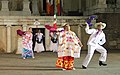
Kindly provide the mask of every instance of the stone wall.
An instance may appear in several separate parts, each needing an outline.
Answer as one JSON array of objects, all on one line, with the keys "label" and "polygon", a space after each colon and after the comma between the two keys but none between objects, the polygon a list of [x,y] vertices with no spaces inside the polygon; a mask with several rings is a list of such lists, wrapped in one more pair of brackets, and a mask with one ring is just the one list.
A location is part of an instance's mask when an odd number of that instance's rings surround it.
[{"label": "stone wall", "polygon": [[9,0],[8,7],[9,5],[9,10],[12,11],[22,11],[23,9],[23,0]]},{"label": "stone wall", "polygon": [[[39,27],[38,25],[37,28],[45,28],[44,26],[46,23],[52,25],[53,25],[54,19],[53,21],[53,16],[8,16],[10,17],[6,16],[0,16],[0,36],[1,34],[0,39],[0,52],[11,53],[17,53],[15,52],[19,50],[18,49],[22,48],[17,46],[20,44],[18,42],[20,37],[17,35],[16,30],[19,29],[23,29],[21,30],[26,31],[26,29],[30,27],[35,28],[36,28],[36,26],[34,24],[35,20],[33,19],[38,19],[38,20],[40,23]],[[82,27],[80,25],[85,23],[85,19],[89,17],[87,16],[78,16],[80,17],[76,16],[71,16],[73,17],[67,16],[61,16],[57,17],[58,19],[57,23],[58,27],[61,27],[62,24],[66,22],[70,23],[71,27],[71,30],[75,32],[76,34],[80,39],[84,45],[83,49],[87,49],[86,46],[87,37],[85,36],[87,36],[84,31],[84,28],[80,28]],[[49,32],[46,28],[45,31],[45,45],[47,50],[49,50],[50,43]]]},{"label": "stone wall", "polygon": [[11,40],[11,44],[15,44],[13,45],[11,45],[11,52],[16,52],[18,47],[17,43],[19,42],[17,42],[18,40],[19,35],[18,37],[16,30],[17,32],[17,29],[21,29],[23,27],[19,26],[12,26],[11,31],[11,38],[12,36]]},{"label": "stone wall", "polygon": [[6,40],[6,26],[0,26],[0,52],[6,52],[6,43],[7,45]]},{"label": "stone wall", "polygon": [[120,14],[118,13],[119,14],[115,13],[107,13],[105,14],[98,14],[98,21],[102,21],[106,23],[107,25],[107,26],[104,30],[106,34],[107,41],[105,46],[107,47],[105,48],[112,49],[120,49]]},{"label": "stone wall", "polygon": [[29,7],[29,1],[28,0],[24,0],[24,2],[21,0],[17,1],[19,0],[15,0],[15,3],[13,0],[7,1],[9,0],[2,0],[0,4],[1,4],[0,7],[1,5],[0,16],[30,16],[31,14]]}]

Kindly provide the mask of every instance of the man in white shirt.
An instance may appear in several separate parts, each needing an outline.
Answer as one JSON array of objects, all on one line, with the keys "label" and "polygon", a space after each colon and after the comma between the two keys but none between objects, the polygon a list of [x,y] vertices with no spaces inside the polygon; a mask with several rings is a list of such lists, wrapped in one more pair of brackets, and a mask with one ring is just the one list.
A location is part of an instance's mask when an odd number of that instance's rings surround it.
[{"label": "man in white shirt", "polygon": [[106,24],[101,22],[98,23],[96,23],[95,26],[96,29],[89,29],[89,25],[86,23],[87,24],[85,29],[86,33],[91,34],[87,43],[88,47],[88,53],[86,57],[83,62],[82,67],[83,69],[87,69],[87,67],[93,55],[95,50],[99,52],[100,54],[101,52],[101,55],[99,59],[99,65],[102,66],[107,66],[107,64],[103,63],[106,61],[107,53],[106,49],[100,45],[103,45],[106,41],[104,32],[101,30],[104,29],[106,26]]}]

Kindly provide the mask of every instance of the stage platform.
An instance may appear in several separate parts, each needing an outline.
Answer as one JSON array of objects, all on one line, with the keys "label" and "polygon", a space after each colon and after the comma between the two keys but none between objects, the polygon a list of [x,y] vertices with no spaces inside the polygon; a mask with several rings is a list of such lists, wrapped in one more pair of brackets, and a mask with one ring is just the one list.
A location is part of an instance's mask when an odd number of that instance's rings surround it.
[{"label": "stage platform", "polygon": [[98,64],[98,60],[100,55],[99,53],[95,53],[95,54],[92,59],[92,60],[89,65],[87,69],[83,69],[81,68],[82,62],[85,57],[87,52],[86,51],[82,51],[81,54],[81,58],[77,59],[75,59],[75,66],[76,70],[74,70],[62,71],[62,69],[56,68],[55,65],[57,58],[57,53],[49,52],[44,52],[37,54],[35,52],[35,59],[30,58],[28,59],[23,60],[21,57],[21,55],[11,54],[0,54],[0,75],[120,75],[120,50],[111,52],[108,52],[108,56],[107,61],[108,65],[107,67],[99,66]]}]

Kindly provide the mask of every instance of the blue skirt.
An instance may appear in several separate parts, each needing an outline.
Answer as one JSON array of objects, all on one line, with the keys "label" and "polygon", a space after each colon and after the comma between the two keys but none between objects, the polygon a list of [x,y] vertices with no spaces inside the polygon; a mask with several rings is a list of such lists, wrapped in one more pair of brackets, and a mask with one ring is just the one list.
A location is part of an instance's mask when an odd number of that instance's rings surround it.
[{"label": "blue skirt", "polygon": [[30,58],[34,57],[33,51],[31,50],[30,50],[23,48],[23,50],[22,57],[25,58]]}]

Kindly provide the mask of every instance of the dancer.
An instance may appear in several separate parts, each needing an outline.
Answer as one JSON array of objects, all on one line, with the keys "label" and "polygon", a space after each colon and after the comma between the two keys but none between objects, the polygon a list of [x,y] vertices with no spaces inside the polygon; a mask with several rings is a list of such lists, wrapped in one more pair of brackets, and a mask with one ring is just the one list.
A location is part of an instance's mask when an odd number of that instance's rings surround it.
[{"label": "dancer", "polygon": [[106,49],[100,45],[103,45],[106,41],[104,32],[101,30],[104,29],[106,26],[106,24],[101,22],[97,23],[96,22],[95,27],[97,29],[89,29],[89,25],[86,23],[87,24],[85,29],[86,33],[91,34],[91,37],[90,35],[89,39],[87,43],[88,47],[88,53],[86,57],[83,62],[82,67],[84,69],[86,69],[93,55],[95,50],[101,53],[101,55],[99,59],[99,65],[102,66],[103,65],[104,66],[108,65],[104,62],[106,61],[107,53]]},{"label": "dancer", "polygon": [[75,59],[74,53],[80,54],[80,45],[82,47],[83,46],[81,42],[73,31],[70,30],[70,28],[69,24],[66,23],[62,26],[64,27],[64,31],[59,34],[59,39],[58,54],[58,59],[56,63],[56,67],[61,68],[63,68],[63,70],[75,70],[74,65],[74,57]]},{"label": "dancer", "polygon": [[50,44],[50,51],[57,52],[58,46],[58,38],[57,31],[53,31],[55,32],[50,32],[51,41]]},{"label": "dancer", "polygon": [[32,36],[33,36],[31,32],[32,32],[32,28],[31,27],[28,29],[29,30],[25,32],[23,36],[23,46],[22,55],[23,59],[29,58],[33,57],[31,58],[35,58],[33,53],[32,46],[33,42],[32,41]]},{"label": "dancer", "polygon": [[41,30],[37,30],[39,31],[35,34],[36,38],[35,48],[34,51],[36,51],[38,53],[44,51],[45,51],[43,44],[43,38],[44,36],[42,32],[41,34]]}]

